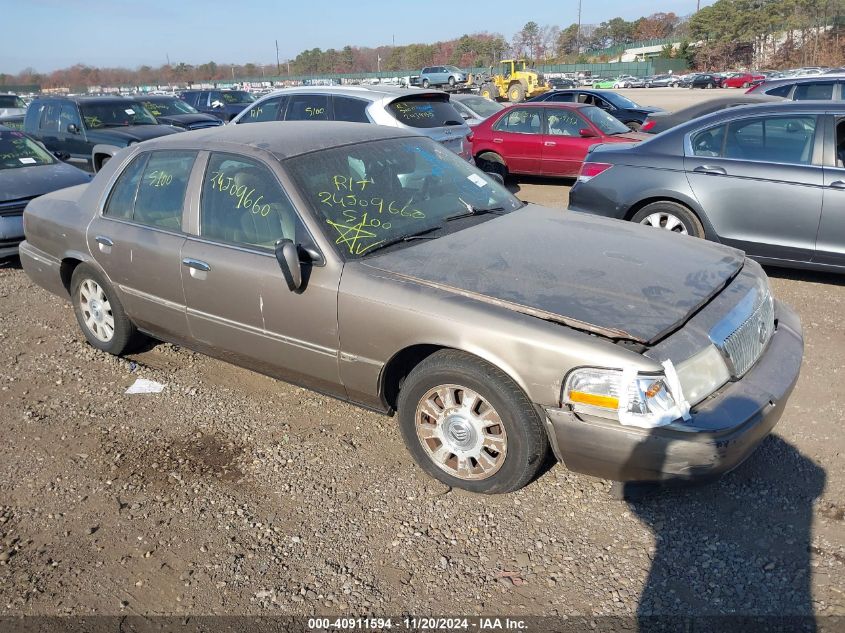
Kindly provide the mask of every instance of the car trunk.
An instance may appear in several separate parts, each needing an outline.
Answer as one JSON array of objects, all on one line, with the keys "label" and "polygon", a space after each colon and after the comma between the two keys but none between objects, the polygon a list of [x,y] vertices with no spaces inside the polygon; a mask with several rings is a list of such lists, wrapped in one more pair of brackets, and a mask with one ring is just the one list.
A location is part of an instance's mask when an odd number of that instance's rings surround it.
[{"label": "car trunk", "polygon": [[395,119],[404,125],[418,129],[420,133],[439,142],[457,154],[462,155],[466,153],[465,146],[465,138],[471,132],[461,116],[449,101],[449,96],[442,93],[433,92],[400,97],[393,100],[388,104],[387,109]]}]

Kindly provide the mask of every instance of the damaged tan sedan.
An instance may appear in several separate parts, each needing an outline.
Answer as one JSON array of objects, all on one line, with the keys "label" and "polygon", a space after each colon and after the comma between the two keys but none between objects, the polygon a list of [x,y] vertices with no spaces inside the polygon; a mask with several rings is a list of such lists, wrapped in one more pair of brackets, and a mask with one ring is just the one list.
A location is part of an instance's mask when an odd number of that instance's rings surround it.
[{"label": "damaged tan sedan", "polygon": [[26,240],[19,249],[24,269],[37,284],[72,301],[81,330],[92,346],[117,355],[128,349],[140,334],[175,343],[398,418],[406,446],[423,469],[446,484],[484,493],[511,492],[532,481],[550,451],[570,469],[610,479],[644,481],[689,480],[720,475],[741,463],[773,428],[797,379],[804,350],[797,315],[772,297],[764,271],[736,250],[635,225],[521,203],[499,183],[431,140],[388,128],[358,124],[259,123],[186,133],[134,145],[114,157],[89,185],[66,189],[34,200],[24,212]]}]

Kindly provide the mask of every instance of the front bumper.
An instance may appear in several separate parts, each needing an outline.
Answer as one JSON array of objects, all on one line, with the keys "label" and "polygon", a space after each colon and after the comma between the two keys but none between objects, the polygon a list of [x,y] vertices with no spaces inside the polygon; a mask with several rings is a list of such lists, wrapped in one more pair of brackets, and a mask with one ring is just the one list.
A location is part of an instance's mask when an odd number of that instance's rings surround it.
[{"label": "front bumper", "polygon": [[740,380],[729,383],[718,392],[695,407],[689,425],[696,431],[675,430],[670,427],[642,429],[623,426],[612,421],[578,415],[564,409],[544,408],[545,422],[556,456],[571,470],[611,480],[653,482],[712,480],[735,468],[747,458],[778,422],[798,378],[803,354],[803,337],[800,321],[794,311],[776,301],[777,328],[766,350],[754,366]]},{"label": "front bumper", "polygon": [[18,245],[24,238],[23,221],[22,214],[18,215],[10,215],[0,216],[0,258],[10,257],[18,254]]}]

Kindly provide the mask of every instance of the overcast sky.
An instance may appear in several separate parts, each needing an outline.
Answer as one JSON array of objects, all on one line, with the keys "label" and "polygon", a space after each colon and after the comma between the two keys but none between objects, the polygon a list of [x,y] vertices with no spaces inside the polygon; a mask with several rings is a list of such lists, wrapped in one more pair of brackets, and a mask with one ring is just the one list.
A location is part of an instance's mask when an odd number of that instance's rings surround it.
[{"label": "overcast sky", "polygon": [[[479,31],[500,32],[508,39],[528,21],[564,27],[576,21],[578,0],[538,0],[526,2],[491,0],[479,2],[446,0],[401,1],[335,0],[0,0],[3,29],[0,39],[0,72],[15,73],[29,66],[44,73],[78,63],[100,66],[134,68],[144,64],[158,66],[168,61],[195,64],[210,61],[244,63],[275,64],[275,39],[279,42],[280,59],[294,58],[301,50],[313,48],[342,48],[345,44],[368,46],[411,43],[440,41]],[[582,23],[597,23],[616,16],[630,19],[660,11],[688,14],[696,9],[696,0],[583,0]]]}]

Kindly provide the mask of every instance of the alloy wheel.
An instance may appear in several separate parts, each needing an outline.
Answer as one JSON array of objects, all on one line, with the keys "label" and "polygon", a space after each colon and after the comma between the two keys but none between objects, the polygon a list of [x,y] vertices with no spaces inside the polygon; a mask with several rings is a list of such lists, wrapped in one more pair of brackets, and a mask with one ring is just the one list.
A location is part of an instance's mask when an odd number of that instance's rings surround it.
[{"label": "alloy wheel", "polygon": [[657,212],[649,215],[642,219],[640,224],[667,230],[680,234],[689,235],[688,231],[681,219],[671,213],[663,212]]},{"label": "alloy wheel", "polygon": [[471,389],[456,384],[446,384],[430,389],[420,400],[416,407],[415,418],[416,435],[427,455],[436,466],[450,475],[463,480],[485,480],[498,472],[504,463],[507,452],[507,435],[500,416],[486,399]]},{"label": "alloy wheel", "polygon": [[114,337],[115,325],[114,317],[110,302],[102,287],[92,279],[85,279],[79,287],[79,297],[84,323],[94,337],[107,344]]}]

